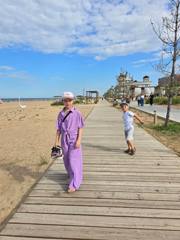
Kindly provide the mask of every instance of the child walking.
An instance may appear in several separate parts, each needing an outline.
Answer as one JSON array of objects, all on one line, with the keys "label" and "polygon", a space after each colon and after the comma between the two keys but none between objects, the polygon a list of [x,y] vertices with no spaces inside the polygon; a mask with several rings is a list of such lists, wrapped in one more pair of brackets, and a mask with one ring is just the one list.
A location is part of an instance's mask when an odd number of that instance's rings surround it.
[{"label": "child walking", "polygon": [[133,142],[134,138],[134,118],[136,118],[142,125],[143,123],[143,121],[134,113],[130,111],[129,112],[129,107],[127,103],[121,103],[121,108],[123,112],[124,129],[125,133],[125,138],[129,149],[125,150],[125,153],[127,153],[134,156],[136,149]]},{"label": "child walking", "polygon": [[69,92],[65,92],[64,95],[63,102],[64,100],[64,106],[63,110],[59,113],[57,120],[57,129],[55,142],[55,146],[60,145],[62,148],[64,164],[66,170],[69,178],[69,182],[68,193],[71,193],[76,191],[80,186],[82,182],[83,174],[82,151],[81,145],[82,133],[82,129],[84,126],[84,121],[81,114],[73,105],[74,96],[73,93]]}]

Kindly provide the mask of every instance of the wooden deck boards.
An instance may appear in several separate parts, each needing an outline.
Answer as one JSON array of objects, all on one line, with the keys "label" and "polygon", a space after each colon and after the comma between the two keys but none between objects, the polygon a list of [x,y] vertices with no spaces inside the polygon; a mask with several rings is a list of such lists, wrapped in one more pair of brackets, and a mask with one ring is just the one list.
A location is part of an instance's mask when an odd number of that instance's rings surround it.
[{"label": "wooden deck boards", "polygon": [[86,127],[84,131],[83,147],[84,153],[84,181],[81,189],[77,192],[70,195],[65,192],[67,184],[67,179],[62,162],[55,161],[49,170],[34,188],[5,227],[0,234],[0,240],[42,240],[67,239],[120,240],[152,240],[180,240],[180,158],[170,150],[149,135],[142,128],[136,128],[135,135],[137,150],[137,154],[132,157],[123,153],[126,147],[124,137],[121,113],[108,105],[105,101],[96,106],[86,121]]}]

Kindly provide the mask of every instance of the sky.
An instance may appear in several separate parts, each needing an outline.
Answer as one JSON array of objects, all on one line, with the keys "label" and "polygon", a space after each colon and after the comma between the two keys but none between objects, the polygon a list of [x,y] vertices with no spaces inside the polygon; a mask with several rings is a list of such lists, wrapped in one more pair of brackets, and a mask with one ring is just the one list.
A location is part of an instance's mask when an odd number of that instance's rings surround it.
[{"label": "sky", "polygon": [[159,58],[161,49],[161,44],[154,33],[151,26],[150,19],[159,24],[162,17],[168,14],[167,0],[53,0],[0,0],[0,97],[51,97],[55,95],[61,95],[65,91],[71,91],[77,94],[83,94],[83,90],[98,90],[103,94],[110,86],[116,84],[116,77],[122,69],[129,72],[133,76],[135,80],[141,80],[144,75],[149,75],[155,86],[161,74],[157,72],[153,66],[156,64]]}]

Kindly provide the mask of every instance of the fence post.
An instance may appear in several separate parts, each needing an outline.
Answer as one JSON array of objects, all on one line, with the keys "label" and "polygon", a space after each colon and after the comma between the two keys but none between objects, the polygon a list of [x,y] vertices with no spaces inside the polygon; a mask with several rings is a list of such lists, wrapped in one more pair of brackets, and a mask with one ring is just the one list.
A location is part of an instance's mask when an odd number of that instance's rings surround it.
[{"label": "fence post", "polygon": [[157,113],[155,109],[154,111],[154,125],[158,124],[157,123]]}]

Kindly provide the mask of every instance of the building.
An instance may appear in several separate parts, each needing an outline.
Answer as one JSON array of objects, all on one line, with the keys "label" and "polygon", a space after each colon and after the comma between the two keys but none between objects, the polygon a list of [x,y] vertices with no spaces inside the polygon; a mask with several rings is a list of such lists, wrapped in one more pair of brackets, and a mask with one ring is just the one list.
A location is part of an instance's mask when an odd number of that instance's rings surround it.
[{"label": "building", "polygon": [[86,92],[86,103],[98,103],[99,99],[99,92],[96,90],[89,90],[87,91]]},{"label": "building", "polygon": [[125,73],[121,72],[119,76],[117,78],[117,84],[114,89],[115,89],[115,93],[116,97],[122,98],[129,98],[133,99],[137,97],[139,95],[143,95],[141,94],[148,96],[152,93],[154,94],[154,89],[156,88],[152,86],[152,83],[149,77],[150,76],[144,76],[142,81],[134,80],[127,72]]},{"label": "building", "polygon": [[[167,91],[170,81],[170,77],[161,77],[163,78],[159,78],[158,81],[158,85],[155,89],[155,94],[159,96],[163,96],[166,95]],[[176,95],[180,95],[180,74],[176,74],[178,75],[175,75],[175,80],[173,86],[174,89],[173,90],[175,94]]]},{"label": "building", "polygon": [[[170,82],[170,78],[168,77],[162,77],[164,78],[159,78],[158,82],[158,86],[162,87],[166,87],[169,83]],[[177,85],[179,85],[180,87],[180,74],[176,74],[178,75],[175,75],[175,80],[174,84]]]}]

